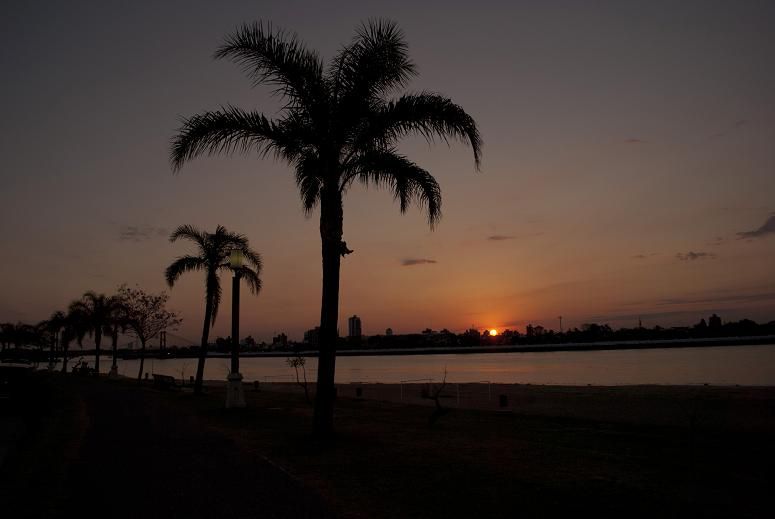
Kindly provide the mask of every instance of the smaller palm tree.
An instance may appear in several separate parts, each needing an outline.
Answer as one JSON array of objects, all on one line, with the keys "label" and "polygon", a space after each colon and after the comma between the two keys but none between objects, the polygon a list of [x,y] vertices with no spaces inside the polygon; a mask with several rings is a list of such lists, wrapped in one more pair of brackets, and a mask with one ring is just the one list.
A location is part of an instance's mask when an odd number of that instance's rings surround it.
[{"label": "smaller palm tree", "polygon": [[5,352],[8,345],[11,341],[10,337],[11,323],[0,323],[0,352]]},{"label": "smaller palm tree", "polygon": [[111,338],[111,348],[112,362],[109,376],[114,377],[118,375],[117,360],[117,354],[118,338],[119,334],[125,333],[127,329],[127,319],[126,310],[120,301],[116,301],[113,306],[109,322],[105,330]]},{"label": "smaller palm tree", "polygon": [[241,276],[246,282],[252,293],[256,294],[261,288],[260,272],[262,265],[260,255],[249,247],[248,239],[244,235],[227,231],[225,227],[218,225],[214,233],[209,233],[188,225],[181,225],[170,236],[171,243],[184,238],[196,245],[197,251],[195,255],[186,255],[179,257],[166,269],[165,278],[171,288],[184,272],[203,271],[205,275],[205,311],[201,344],[194,389],[196,394],[202,392],[204,369],[208,345],[210,328],[215,322],[222,295],[222,291],[219,278],[219,271],[230,270],[229,257],[233,250],[241,251],[245,262],[240,269]]},{"label": "smaller palm tree", "polygon": [[101,342],[103,334],[111,334],[111,324],[117,308],[118,302],[115,298],[90,291],[82,295],[82,299],[71,303],[70,310],[79,313],[82,318],[87,322],[89,336],[93,336],[95,344],[95,375],[99,376],[100,368]]},{"label": "smaller palm tree", "polygon": [[55,311],[46,322],[46,328],[50,336],[50,352],[49,369],[53,369],[56,361],[56,355],[61,339],[61,333],[66,323],[66,316],[64,312],[60,311]]},{"label": "smaller palm tree", "polygon": [[6,323],[2,325],[4,344],[8,345],[13,344],[14,348],[17,350],[25,346],[33,346],[38,345],[38,340],[37,327],[32,325],[20,322],[15,323]]},{"label": "smaller palm tree", "polygon": [[77,306],[74,309],[72,303],[65,317],[64,325],[61,332],[61,338],[60,343],[62,358],[62,373],[66,373],[68,365],[69,345],[74,339],[82,350],[82,343],[89,329],[89,323],[86,317]]}]

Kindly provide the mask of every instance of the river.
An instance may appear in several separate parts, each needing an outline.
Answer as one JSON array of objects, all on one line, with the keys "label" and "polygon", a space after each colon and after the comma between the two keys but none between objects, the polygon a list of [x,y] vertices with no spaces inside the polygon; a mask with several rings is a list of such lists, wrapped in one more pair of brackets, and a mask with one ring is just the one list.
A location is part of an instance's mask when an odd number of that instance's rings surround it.
[{"label": "river", "polygon": [[[754,345],[750,346],[547,352],[369,356],[344,356],[337,359],[336,382],[341,383],[359,382],[390,383],[420,379],[441,380],[446,369],[448,382],[454,383],[487,381],[495,383],[518,383],[568,385],[636,385],[645,384],[678,385],[694,384],[775,386],[775,345]],[[293,380],[294,372],[286,363],[286,359],[277,357],[250,357],[241,359],[240,369],[246,381],[285,382]],[[186,380],[196,372],[196,359],[149,359],[145,361],[144,372],[170,375]],[[226,358],[208,358],[205,370],[205,380],[225,380],[231,362]],[[139,364],[137,360],[119,360],[119,374],[136,377]],[[317,358],[306,358],[307,378],[314,382]],[[110,363],[109,358],[100,364],[103,372],[109,371]]]}]

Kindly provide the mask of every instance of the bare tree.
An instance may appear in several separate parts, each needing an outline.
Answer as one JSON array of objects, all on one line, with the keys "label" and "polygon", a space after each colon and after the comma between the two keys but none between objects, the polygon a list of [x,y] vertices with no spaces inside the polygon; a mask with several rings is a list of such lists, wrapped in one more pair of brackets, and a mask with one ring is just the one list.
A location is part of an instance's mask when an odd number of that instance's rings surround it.
[{"label": "bare tree", "polygon": [[125,322],[130,334],[134,335],[141,343],[140,362],[138,374],[138,381],[142,379],[143,368],[147,341],[157,337],[162,330],[169,329],[175,329],[182,321],[175,313],[167,310],[166,306],[169,296],[165,293],[153,294],[147,293],[139,288],[132,288],[122,285],[118,290],[118,296],[125,314]]},{"label": "bare tree", "polygon": [[449,409],[444,407],[441,402],[441,398],[446,385],[447,373],[447,367],[445,366],[444,374],[441,383],[435,386],[431,385],[430,398],[435,402],[435,408],[429,419],[429,425],[433,426],[437,420],[448,413]]}]

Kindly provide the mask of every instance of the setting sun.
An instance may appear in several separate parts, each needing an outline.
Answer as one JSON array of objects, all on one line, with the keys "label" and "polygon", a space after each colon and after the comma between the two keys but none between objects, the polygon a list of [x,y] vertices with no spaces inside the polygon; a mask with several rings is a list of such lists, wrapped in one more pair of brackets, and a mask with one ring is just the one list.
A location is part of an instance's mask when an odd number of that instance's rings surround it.
[{"label": "setting sun", "polygon": [[490,329],[489,331],[489,335],[492,336],[496,336],[498,332],[497,331],[496,329]]}]

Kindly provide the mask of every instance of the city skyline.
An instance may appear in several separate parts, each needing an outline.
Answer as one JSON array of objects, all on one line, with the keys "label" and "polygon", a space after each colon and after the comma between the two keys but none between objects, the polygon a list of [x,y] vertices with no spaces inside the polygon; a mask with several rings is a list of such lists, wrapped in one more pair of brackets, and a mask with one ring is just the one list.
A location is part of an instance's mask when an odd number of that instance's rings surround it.
[{"label": "city skyline", "polygon": [[[246,20],[266,19],[295,33],[330,58],[363,19],[385,14],[402,26],[420,74],[408,88],[438,90],[463,105],[479,123],[486,145],[482,173],[475,173],[467,148],[408,140],[401,149],[438,178],[444,198],[444,218],[432,233],[417,208],[401,216],[389,193],[355,187],[346,201],[344,238],[354,253],[343,259],[340,329],[349,314],[363,315],[367,336],[391,327],[398,334],[426,328],[462,331],[469,327],[523,330],[527,322],[553,328],[562,314],[565,329],[596,321],[617,326],[690,324],[714,312],[733,320],[747,317],[764,323],[775,318],[775,284],[771,266],[775,251],[775,150],[775,76],[770,31],[775,8],[768,5],[729,6],[719,2],[654,3],[612,2],[593,12],[567,1],[550,6],[494,5],[486,11],[470,5],[396,2],[387,14],[377,4],[345,2],[336,9],[300,4],[235,2],[229,11],[204,2],[188,2],[185,13],[170,5],[122,7],[109,3],[51,3],[43,16],[34,5],[13,4],[2,22],[4,80],[0,94],[8,103],[2,122],[3,189],[0,195],[1,321],[40,321],[89,290],[111,293],[122,283],[171,294],[169,306],[184,317],[180,335],[197,338],[203,314],[201,279],[194,275],[168,290],[163,279],[164,267],[188,249],[166,241],[172,229],[186,222],[211,230],[219,223],[244,232],[264,259],[263,290],[257,297],[243,296],[242,333],[263,341],[282,331],[297,339],[320,319],[320,265],[317,217],[304,217],[290,167],[258,156],[201,159],[173,177],[168,160],[169,141],[182,116],[229,103],[273,112],[280,107],[264,88],[251,89],[236,67],[210,59],[224,35]],[[217,320],[212,336],[229,334],[226,313]]]}]

